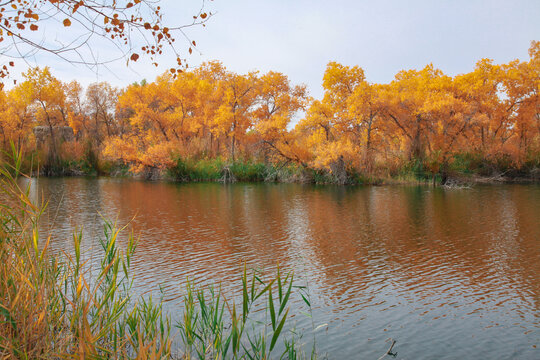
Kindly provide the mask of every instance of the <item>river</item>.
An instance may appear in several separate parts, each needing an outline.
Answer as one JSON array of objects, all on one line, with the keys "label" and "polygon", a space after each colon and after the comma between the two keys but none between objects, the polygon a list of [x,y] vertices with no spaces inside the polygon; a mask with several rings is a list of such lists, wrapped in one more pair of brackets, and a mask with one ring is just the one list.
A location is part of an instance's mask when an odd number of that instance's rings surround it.
[{"label": "river", "polygon": [[[179,184],[108,178],[33,178],[32,197],[42,196],[50,202],[42,223],[42,237],[51,234],[53,251],[70,251],[72,231],[83,228],[85,254],[93,258],[98,250],[97,238],[102,234],[102,216],[117,221],[121,226],[129,222],[139,241],[133,265],[136,276],[136,290],[140,293],[155,293],[160,287],[164,293],[165,309],[174,318],[181,310],[184,285],[187,277],[200,284],[221,282],[233,292],[239,288],[242,264],[272,273],[279,262],[281,269],[294,270],[298,284],[309,286],[314,323],[301,313],[293,318],[309,344],[314,326],[318,353],[331,359],[377,358],[386,352],[388,337],[396,340],[397,359],[540,359],[540,185],[506,185],[477,186],[469,189],[449,189],[420,186],[346,187],[288,184],[240,184],[226,185],[214,183]],[[304,304],[297,296],[290,311],[300,313]]]}]

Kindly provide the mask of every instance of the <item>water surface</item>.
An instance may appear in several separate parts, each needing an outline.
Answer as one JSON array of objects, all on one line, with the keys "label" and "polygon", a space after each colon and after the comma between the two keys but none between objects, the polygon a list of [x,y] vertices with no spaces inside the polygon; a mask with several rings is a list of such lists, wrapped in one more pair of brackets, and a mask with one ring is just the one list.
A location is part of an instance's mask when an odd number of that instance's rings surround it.
[{"label": "water surface", "polygon": [[[49,202],[49,209],[43,223],[43,232],[51,232],[53,249],[70,251],[72,229],[83,227],[87,256],[98,251],[97,238],[102,232],[100,214],[124,224],[135,218],[131,226],[140,239],[134,263],[138,292],[155,292],[159,285],[165,292],[166,309],[174,316],[180,312],[184,285],[187,277],[199,282],[224,282],[235,291],[243,263],[272,272],[278,262],[282,268],[294,270],[299,283],[310,288],[315,326],[329,324],[316,332],[319,353],[334,359],[362,358],[375,360],[389,347],[385,340],[391,337],[397,340],[398,359],[455,359],[459,358],[540,359],[540,186],[477,186],[471,189],[449,189],[409,186],[355,187],[306,186],[290,184],[174,184],[115,179],[58,178],[34,180],[33,195],[42,194]],[[294,319],[310,340],[313,326],[307,317],[300,315]],[[293,311],[305,310],[300,298],[295,298]]]}]

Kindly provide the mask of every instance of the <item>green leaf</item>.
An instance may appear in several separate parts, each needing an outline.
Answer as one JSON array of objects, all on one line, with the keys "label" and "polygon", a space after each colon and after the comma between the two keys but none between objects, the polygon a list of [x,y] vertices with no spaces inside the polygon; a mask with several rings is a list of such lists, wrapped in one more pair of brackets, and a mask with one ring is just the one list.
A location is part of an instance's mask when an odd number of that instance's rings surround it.
[{"label": "green leaf", "polygon": [[289,310],[288,308],[278,326],[273,335],[272,338],[269,351],[272,351],[281,332],[287,317]]},{"label": "green leaf", "polygon": [[266,292],[270,289],[275,280],[274,278],[263,290],[261,290],[259,294],[255,296],[254,300],[256,300]]},{"label": "green leaf", "polygon": [[291,277],[288,289],[281,303],[281,305],[279,310],[279,314],[281,314],[283,311],[288,301],[289,297],[291,293],[293,281],[293,277]]},{"label": "green leaf", "polygon": [[273,300],[271,287],[269,290],[269,307],[271,318],[272,324],[272,328],[275,332],[276,328],[276,319],[274,305]]},{"label": "green leaf", "polygon": [[301,295],[304,301],[308,306],[309,307],[311,307],[310,303],[302,293]]}]

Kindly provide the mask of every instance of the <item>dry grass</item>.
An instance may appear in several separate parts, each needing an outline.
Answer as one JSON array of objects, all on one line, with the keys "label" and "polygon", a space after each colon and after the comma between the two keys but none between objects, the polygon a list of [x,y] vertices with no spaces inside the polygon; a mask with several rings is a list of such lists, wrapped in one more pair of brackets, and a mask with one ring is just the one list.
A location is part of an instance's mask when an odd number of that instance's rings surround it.
[{"label": "dry grass", "polygon": [[130,297],[131,281],[129,277],[129,263],[135,249],[135,243],[132,236],[124,254],[115,244],[120,230],[110,223],[105,226],[105,238],[102,242],[103,256],[97,276],[90,277],[86,264],[81,261],[80,236],[73,236],[75,254],[64,254],[63,262],[48,254],[48,241],[40,246],[38,224],[44,205],[37,206],[30,201],[28,188],[24,189],[19,186],[21,155],[13,151],[13,165],[0,167],[0,190],[2,198],[0,215],[0,357],[20,359],[53,358],[145,358],[166,358],[170,356],[170,324],[161,311],[161,305],[140,299],[135,300]]}]

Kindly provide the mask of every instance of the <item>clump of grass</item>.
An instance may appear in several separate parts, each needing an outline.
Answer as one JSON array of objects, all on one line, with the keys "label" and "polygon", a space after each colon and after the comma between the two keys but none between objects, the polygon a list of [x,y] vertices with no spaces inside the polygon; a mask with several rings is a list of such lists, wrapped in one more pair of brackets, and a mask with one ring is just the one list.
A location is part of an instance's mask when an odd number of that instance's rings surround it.
[{"label": "clump of grass", "polygon": [[245,182],[260,182],[271,179],[269,176],[274,170],[273,166],[258,162],[254,162],[249,160],[239,160],[230,164],[220,158],[212,159],[202,159],[184,158],[178,157],[175,161],[175,166],[168,170],[169,174],[174,180],[187,182],[192,181],[220,181],[223,177],[223,172],[225,168],[236,181]]},{"label": "clump of grass", "polygon": [[249,161],[235,161],[230,167],[230,169],[237,181],[246,182],[260,182],[265,180],[268,171],[268,167],[264,163],[260,163]]},{"label": "clump of grass", "polygon": [[206,159],[196,160],[188,158],[186,159],[179,157],[177,157],[175,166],[169,169],[169,174],[174,180],[187,182],[192,181],[218,181],[221,176],[221,171],[225,163],[220,158],[214,159]]},{"label": "clump of grass", "polygon": [[[266,280],[255,272],[248,276],[245,266],[242,278],[242,297],[238,307],[234,301],[227,301],[221,289],[211,286],[206,290],[197,290],[188,281],[184,304],[185,309],[182,320],[177,325],[180,331],[184,352],[183,358],[210,359],[258,359],[281,358],[295,359],[304,357],[294,333],[289,331],[285,325],[290,319],[290,298],[293,287],[293,274],[289,273],[284,276],[278,271],[275,277]],[[302,294],[302,298],[311,310],[311,305],[307,297]],[[277,343],[281,343],[280,351],[276,352]],[[313,348],[312,359],[316,355]]]}]

